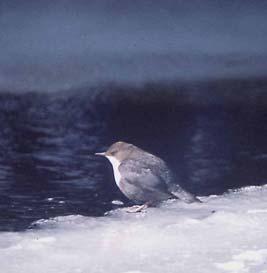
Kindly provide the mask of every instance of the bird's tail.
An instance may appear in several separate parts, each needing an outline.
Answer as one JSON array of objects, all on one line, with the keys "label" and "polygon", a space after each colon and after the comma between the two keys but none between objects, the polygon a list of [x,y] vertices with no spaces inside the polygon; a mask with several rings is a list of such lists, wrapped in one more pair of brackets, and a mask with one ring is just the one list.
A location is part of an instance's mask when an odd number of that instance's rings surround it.
[{"label": "bird's tail", "polygon": [[170,189],[169,189],[174,197],[179,199],[187,203],[192,203],[196,202],[198,203],[202,203],[202,201],[194,195],[188,192],[183,189],[178,185],[176,184],[172,184],[174,185],[171,185]]}]

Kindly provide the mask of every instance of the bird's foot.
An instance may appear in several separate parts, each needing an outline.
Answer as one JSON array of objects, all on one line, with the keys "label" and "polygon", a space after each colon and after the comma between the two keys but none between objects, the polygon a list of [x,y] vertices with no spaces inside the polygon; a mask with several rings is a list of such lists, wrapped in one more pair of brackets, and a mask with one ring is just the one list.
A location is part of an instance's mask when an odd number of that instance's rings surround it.
[{"label": "bird's foot", "polygon": [[143,211],[147,208],[148,208],[148,204],[144,204],[142,205],[135,205],[131,207],[127,208],[127,212],[130,213],[137,213]]}]

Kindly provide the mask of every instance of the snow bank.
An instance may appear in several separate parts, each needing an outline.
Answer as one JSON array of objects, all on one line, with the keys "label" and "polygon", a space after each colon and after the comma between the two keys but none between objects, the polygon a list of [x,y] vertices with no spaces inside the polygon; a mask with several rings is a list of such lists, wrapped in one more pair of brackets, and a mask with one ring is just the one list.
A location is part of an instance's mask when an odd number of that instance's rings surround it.
[{"label": "snow bank", "polygon": [[74,215],[47,220],[41,220],[36,223],[39,228],[17,233],[1,233],[0,244],[0,255],[1,273],[48,273],[52,272],[63,273],[91,273],[95,272],[124,273],[150,273],[154,272],[205,273],[223,272],[238,273],[267,273],[267,186],[262,187],[249,187],[220,196],[210,196],[202,199],[205,203],[188,205],[174,201],[165,203],[161,208],[149,208],[146,213],[130,214],[121,209],[111,212],[104,217],[97,218]]}]

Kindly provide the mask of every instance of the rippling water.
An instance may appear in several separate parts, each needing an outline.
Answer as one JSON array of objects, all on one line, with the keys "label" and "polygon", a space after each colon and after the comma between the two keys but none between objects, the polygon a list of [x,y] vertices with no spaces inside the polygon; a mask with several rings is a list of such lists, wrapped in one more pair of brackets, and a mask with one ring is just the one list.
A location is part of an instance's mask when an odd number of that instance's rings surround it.
[{"label": "rippling water", "polygon": [[[228,85],[223,85],[226,89],[222,97],[209,94],[216,94],[214,87],[208,84],[202,94],[192,86],[187,89],[169,86],[145,86],[142,90],[126,87],[105,87],[87,90],[83,89],[67,93],[49,94],[28,93],[24,94],[0,93],[0,122],[1,126],[0,137],[0,230],[20,230],[28,227],[34,220],[61,215],[78,214],[99,216],[117,206],[111,202],[118,199],[128,203],[116,187],[113,179],[111,167],[108,162],[93,155],[97,151],[102,151],[114,141],[123,140],[131,142],[164,158],[179,177],[179,181],[185,188],[199,195],[219,194],[229,189],[246,185],[267,184],[267,173],[266,110],[263,102],[264,96],[258,96],[255,104],[255,91],[262,90],[263,86],[245,85],[254,89],[243,101],[239,93],[237,102],[234,95],[230,96],[231,100],[226,96]],[[215,87],[223,89],[221,82]]]}]

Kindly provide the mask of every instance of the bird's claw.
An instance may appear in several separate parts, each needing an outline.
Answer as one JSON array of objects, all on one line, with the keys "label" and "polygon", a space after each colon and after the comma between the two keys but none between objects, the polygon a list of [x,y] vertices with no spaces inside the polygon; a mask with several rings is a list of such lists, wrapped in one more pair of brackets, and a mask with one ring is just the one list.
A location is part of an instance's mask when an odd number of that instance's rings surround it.
[{"label": "bird's claw", "polygon": [[127,208],[126,212],[127,211],[129,213],[137,213],[145,210],[148,206],[147,204],[142,204],[144,205],[135,205],[131,207]]}]

